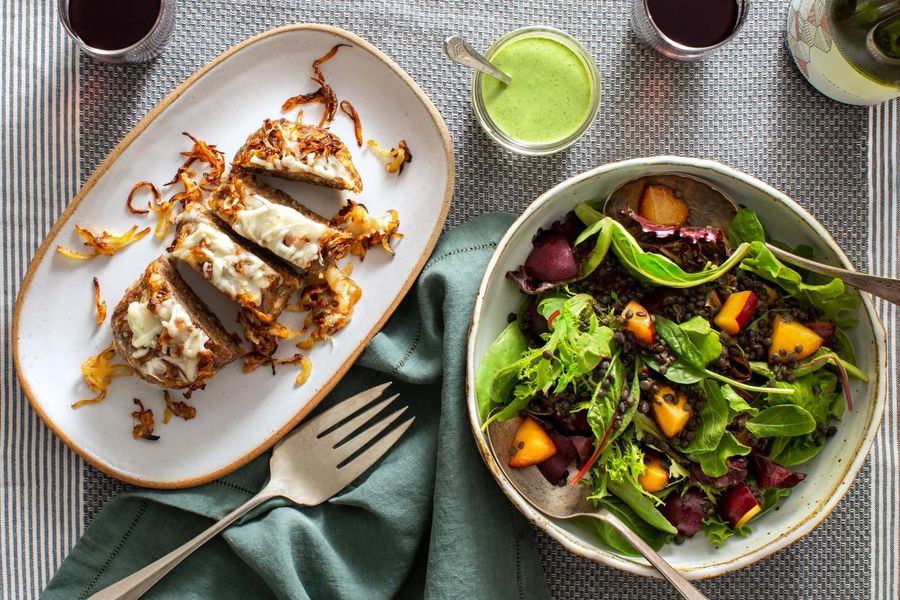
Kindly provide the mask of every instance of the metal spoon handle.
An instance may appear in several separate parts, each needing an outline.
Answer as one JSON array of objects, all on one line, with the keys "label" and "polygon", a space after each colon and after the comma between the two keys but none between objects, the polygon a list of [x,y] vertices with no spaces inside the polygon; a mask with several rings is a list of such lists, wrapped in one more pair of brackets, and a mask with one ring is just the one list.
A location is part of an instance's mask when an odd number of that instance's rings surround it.
[{"label": "metal spoon handle", "polygon": [[511,84],[511,76],[498,69],[482,55],[474,49],[458,35],[452,35],[444,40],[444,52],[451,60],[468,67],[475,69],[499,80],[507,85]]},{"label": "metal spoon handle", "polygon": [[893,279],[861,273],[827,265],[812,261],[783,250],[771,244],[767,244],[767,248],[780,259],[802,267],[810,271],[838,279],[858,289],[880,297],[896,305],[900,305],[900,279]]},{"label": "metal spoon handle", "polygon": [[708,598],[698,590],[624,523],[606,509],[601,509],[593,513],[587,514],[610,525],[620,534],[659,571],[662,576],[687,600],[708,600]]}]

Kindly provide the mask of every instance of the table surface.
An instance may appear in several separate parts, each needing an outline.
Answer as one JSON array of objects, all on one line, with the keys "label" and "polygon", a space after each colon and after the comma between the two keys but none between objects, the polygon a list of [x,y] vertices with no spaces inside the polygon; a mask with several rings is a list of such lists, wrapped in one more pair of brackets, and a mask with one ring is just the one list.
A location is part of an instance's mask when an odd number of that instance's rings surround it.
[{"label": "table surface", "polygon": [[[384,49],[423,86],[446,118],[456,148],[458,178],[448,228],[488,210],[520,211],[540,192],[570,176],[604,162],[643,155],[678,154],[717,159],[755,175],[796,198],[831,230],[858,268],[898,276],[898,101],[872,108],[846,107],[818,95],[800,77],[784,48],[785,3],[779,0],[755,0],[746,26],[736,41],[702,64],[669,62],[639,45],[627,26],[628,3],[622,0],[599,2],[444,2],[408,0],[289,4],[267,0],[201,0],[178,3],[178,23],[173,41],[160,58],[146,65],[105,66],[80,55],[63,33],[52,2],[4,2],[0,10],[0,157],[5,173],[0,179],[2,262],[0,269],[2,402],[0,406],[0,473],[3,485],[0,500],[0,588],[3,598],[36,598],[92,517],[123,486],[90,468],[53,436],[27,404],[14,374],[10,352],[12,306],[29,261],[54,220],[105,155],[144,114],[188,75],[238,41],[281,24],[306,21],[329,23],[354,31]],[[900,431],[897,416],[897,309],[876,301],[888,334],[889,394],[884,424],[868,461],[847,497],[819,528],[795,545],[741,572],[700,584],[710,598],[900,597],[898,540],[900,536]],[[467,99],[468,74],[439,56],[440,43],[447,34],[460,33],[480,49],[513,27],[547,23],[576,35],[597,60],[603,79],[603,103],[598,120],[586,136],[566,152],[541,159],[510,155],[492,144],[474,122]],[[672,593],[664,584],[622,574],[570,555],[550,539],[538,533],[546,576],[555,597],[669,597]]]}]

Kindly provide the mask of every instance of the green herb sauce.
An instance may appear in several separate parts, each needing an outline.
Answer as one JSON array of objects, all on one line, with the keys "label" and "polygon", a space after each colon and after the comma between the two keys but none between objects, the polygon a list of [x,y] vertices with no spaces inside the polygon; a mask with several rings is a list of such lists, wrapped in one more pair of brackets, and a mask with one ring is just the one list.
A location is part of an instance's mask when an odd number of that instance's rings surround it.
[{"label": "green herb sauce", "polygon": [[589,116],[594,90],[587,66],[574,51],[557,41],[539,37],[528,37],[505,45],[490,59],[496,66],[511,76],[512,84],[508,86],[490,77],[484,77],[482,91],[485,107],[490,118],[498,128],[511,137],[524,141],[546,143],[564,139],[576,131]]}]

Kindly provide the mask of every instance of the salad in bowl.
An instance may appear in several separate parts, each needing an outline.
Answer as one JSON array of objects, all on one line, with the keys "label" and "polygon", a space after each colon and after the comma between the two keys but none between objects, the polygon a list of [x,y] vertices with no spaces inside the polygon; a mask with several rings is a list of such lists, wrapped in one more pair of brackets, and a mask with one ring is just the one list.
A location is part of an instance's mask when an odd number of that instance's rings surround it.
[{"label": "salad in bowl", "polygon": [[[848,330],[854,326],[860,296],[837,280],[823,279],[781,263],[765,245],[770,239],[755,212],[745,207],[727,221],[698,227],[689,215],[703,215],[702,199],[664,178],[634,190],[634,201],[610,217],[599,202],[582,202],[562,218],[538,230],[522,265],[506,274],[522,291],[517,305],[510,305],[508,323],[482,356],[473,381],[479,422],[484,430],[495,422],[522,419],[510,448],[495,448],[497,460],[507,460],[510,468],[539,469],[548,486],[578,485],[592,502],[613,512],[655,549],[703,534],[717,548],[734,536],[747,536],[756,522],[805,482],[804,466],[830,442],[846,410],[852,410],[851,379],[867,382],[867,374],[859,367]],[[608,525],[597,521],[596,538],[617,554],[635,556],[633,548]],[[806,248],[790,248],[802,256]]]}]

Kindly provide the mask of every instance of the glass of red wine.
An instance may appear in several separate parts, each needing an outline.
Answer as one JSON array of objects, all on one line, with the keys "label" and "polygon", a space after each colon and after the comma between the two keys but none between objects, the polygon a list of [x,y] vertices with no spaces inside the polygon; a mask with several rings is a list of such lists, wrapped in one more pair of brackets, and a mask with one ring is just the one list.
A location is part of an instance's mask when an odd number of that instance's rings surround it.
[{"label": "glass of red wine", "polygon": [[737,34],[745,22],[750,0],[632,0],[631,23],[636,36],[649,47],[672,59],[687,61],[701,60],[732,40]]},{"label": "glass of red wine", "polygon": [[58,0],[59,15],[65,29],[84,53],[100,61],[112,63],[134,63],[147,61],[158,55],[164,48],[174,28],[176,0]]}]

